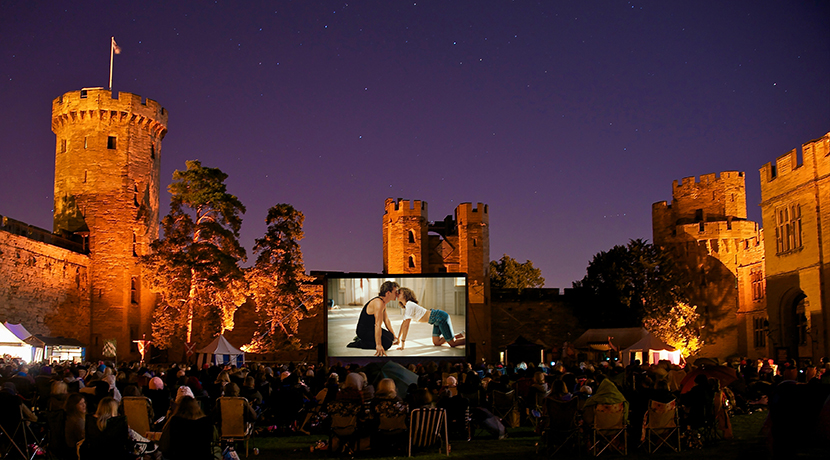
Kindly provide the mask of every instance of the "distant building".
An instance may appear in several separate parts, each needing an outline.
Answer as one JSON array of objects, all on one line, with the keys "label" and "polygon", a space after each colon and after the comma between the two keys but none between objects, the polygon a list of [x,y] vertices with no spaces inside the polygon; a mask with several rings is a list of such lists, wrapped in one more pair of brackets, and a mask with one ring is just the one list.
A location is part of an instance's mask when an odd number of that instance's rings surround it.
[{"label": "distant building", "polygon": [[765,253],[766,265],[766,288],[770,338],[778,359],[788,358],[816,362],[822,357],[830,357],[830,339],[827,334],[830,329],[830,132],[820,138],[803,144],[800,160],[795,149],[777,158],[774,163],[767,163],[760,169],[762,218],[768,237]]}]

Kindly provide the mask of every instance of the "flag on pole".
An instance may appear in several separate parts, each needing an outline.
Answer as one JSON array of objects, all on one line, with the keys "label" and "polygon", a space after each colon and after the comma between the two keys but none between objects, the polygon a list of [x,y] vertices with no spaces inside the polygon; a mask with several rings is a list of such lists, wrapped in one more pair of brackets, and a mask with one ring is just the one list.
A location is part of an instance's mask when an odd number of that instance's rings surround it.
[{"label": "flag on pole", "polygon": [[114,54],[120,54],[121,48],[117,44],[113,36],[111,39],[110,67],[109,72],[109,85],[108,87],[111,91],[112,87],[113,60]]}]

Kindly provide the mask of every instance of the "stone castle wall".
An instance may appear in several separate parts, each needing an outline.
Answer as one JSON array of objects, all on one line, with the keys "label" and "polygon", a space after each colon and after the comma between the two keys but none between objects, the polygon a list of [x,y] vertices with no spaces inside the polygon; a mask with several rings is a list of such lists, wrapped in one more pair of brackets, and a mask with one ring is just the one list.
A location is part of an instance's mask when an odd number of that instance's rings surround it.
[{"label": "stone castle wall", "polygon": [[8,218],[3,218],[4,225],[0,230],[0,271],[4,279],[0,286],[0,322],[21,323],[31,334],[70,337],[85,343],[89,343],[90,261],[89,256],[15,233],[7,226]]},{"label": "stone castle wall", "polygon": [[[745,247],[738,255],[737,279],[738,287],[738,303],[739,309],[737,313],[738,327],[738,345],[740,350],[745,350],[744,355],[753,359],[757,359],[774,356],[769,338],[765,336],[764,343],[756,347],[755,338],[755,330],[756,318],[762,324],[767,320],[766,293],[764,277],[765,271],[765,251],[764,232],[760,229],[758,237],[744,240]],[[758,286],[754,286],[757,282]]]},{"label": "stone castle wall", "polygon": [[568,295],[568,288],[562,296],[559,289],[541,288],[535,289],[524,289],[520,292],[516,289],[501,289],[492,291],[492,328],[493,332],[492,345],[495,350],[503,350],[517,339],[520,335],[532,342],[542,342],[547,346],[547,350],[559,348],[566,342],[573,342],[585,331],[572,313],[573,307]]},{"label": "stone castle wall", "polygon": [[[767,304],[770,326],[770,337],[776,350],[785,349],[788,357],[814,360],[830,354],[830,251],[830,132],[822,137],[803,144],[800,159],[796,148],[760,168],[762,218],[766,229],[765,260],[767,279]],[[789,240],[787,223],[792,223],[794,208],[800,211],[797,229],[788,231],[800,236],[800,242],[792,247],[782,246],[783,240]],[[808,334],[800,341],[797,322],[800,314],[804,314]]]},{"label": "stone castle wall", "polygon": [[654,203],[652,207],[653,240],[655,244],[665,247],[672,251],[691,276],[692,284],[691,302],[696,305],[701,316],[700,326],[705,345],[699,353],[703,356],[727,356],[747,353],[746,327],[744,315],[738,313],[742,310],[738,287],[739,266],[759,262],[762,251],[748,249],[750,240],[757,241],[759,234],[758,224],[747,220],[745,178],[744,172],[726,171],[719,174],[704,174],[698,179],[693,176],[672,183],[672,204],[668,205],[665,201]]}]

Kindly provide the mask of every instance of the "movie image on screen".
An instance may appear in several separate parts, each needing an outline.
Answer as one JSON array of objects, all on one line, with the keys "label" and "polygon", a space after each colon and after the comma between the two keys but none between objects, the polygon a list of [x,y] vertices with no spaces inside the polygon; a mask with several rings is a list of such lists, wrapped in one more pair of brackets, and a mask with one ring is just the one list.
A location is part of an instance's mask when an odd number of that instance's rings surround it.
[{"label": "movie image on screen", "polygon": [[403,294],[385,304],[385,314],[381,341],[388,345],[392,337],[401,338],[402,330],[406,341],[393,343],[386,351],[388,357],[464,357],[466,353],[466,325],[467,291],[465,276],[367,277],[350,277],[344,274],[343,277],[327,277],[327,296],[330,302],[327,314],[327,353],[329,357],[373,357],[376,352],[374,337],[374,316],[362,313],[367,304],[377,297],[384,282],[390,281],[398,284]]}]

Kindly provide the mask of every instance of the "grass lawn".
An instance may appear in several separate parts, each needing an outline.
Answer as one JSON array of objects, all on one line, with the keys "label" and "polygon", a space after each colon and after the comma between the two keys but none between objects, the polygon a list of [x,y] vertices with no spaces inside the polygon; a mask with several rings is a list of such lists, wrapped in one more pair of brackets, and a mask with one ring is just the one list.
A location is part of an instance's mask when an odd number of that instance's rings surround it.
[{"label": "grass lawn", "polygon": [[[733,440],[722,440],[715,444],[699,450],[683,451],[678,454],[664,448],[654,454],[649,454],[643,449],[639,449],[630,441],[628,458],[638,459],[655,458],[678,459],[740,459],[763,460],[771,457],[768,453],[764,438],[760,431],[768,412],[763,411],[748,415],[737,416],[732,419],[734,436]],[[535,452],[539,438],[529,426],[509,430],[507,439],[499,440],[477,437],[470,442],[457,440],[451,442],[451,458],[489,459],[497,459],[501,460],[516,459],[543,458]],[[258,437],[253,443],[261,451],[257,457],[251,452],[248,457],[256,460],[279,459],[323,459],[328,457],[328,451],[312,451],[311,447],[319,439],[328,439],[321,436],[304,436]],[[431,452],[419,452],[416,457],[425,460],[447,459],[445,455],[439,455],[436,450]],[[358,453],[357,458],[385,459],[399,457],[382,457],[367,451]],[[240,457],[244,458],[244,447],[240,446]],[[570,457],[557,455],[557,458],[577,458],[576,454]],[[797,457],[799,458],[815,458],[810,454]],[[620,455],[610,455],[606,452],[603,457]],[[588,453],[581,456],[589,459]]]}]

